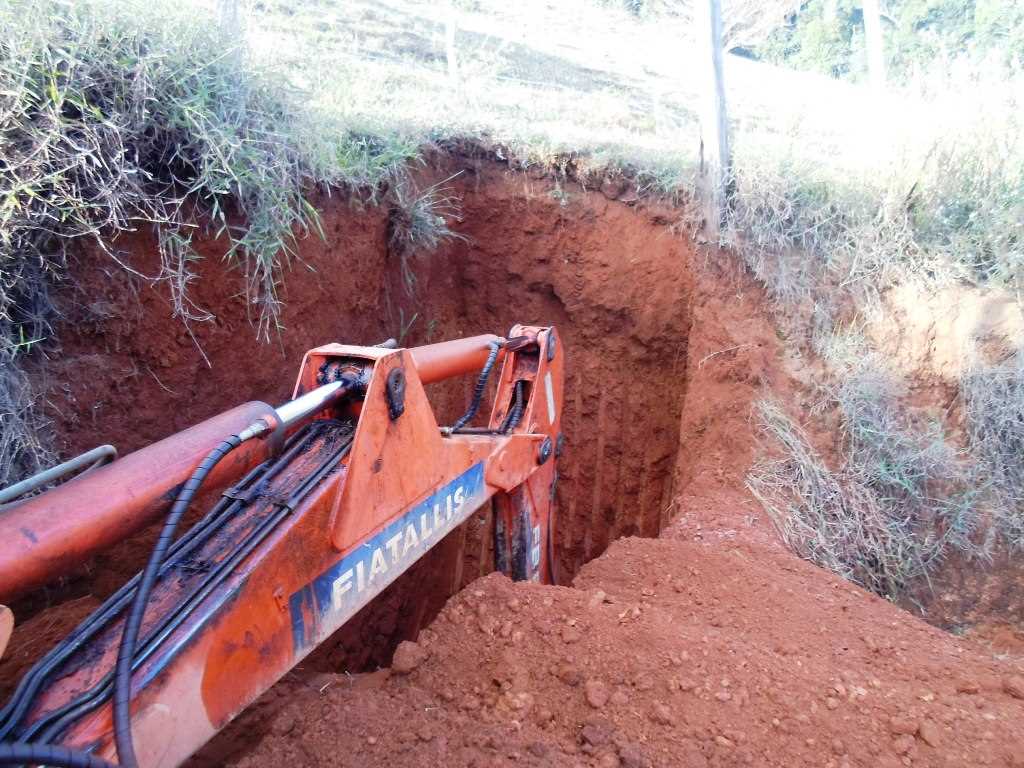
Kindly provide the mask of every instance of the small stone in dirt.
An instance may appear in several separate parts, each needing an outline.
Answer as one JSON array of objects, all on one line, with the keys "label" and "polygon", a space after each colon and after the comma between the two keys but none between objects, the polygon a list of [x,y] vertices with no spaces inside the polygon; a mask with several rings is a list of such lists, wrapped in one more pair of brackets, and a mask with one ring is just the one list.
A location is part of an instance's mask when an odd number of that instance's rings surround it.
[{"label": "small stone in dirt", "polygon": [[277,735],[285,735],[293,731],[297,723],[296,717],[293,713],[285,712],[274,720],[272,727],[272,732]]},{"label": "small stone in dirt", "polygon": [[957,692],[970,695],[978,694],[981,689],[980,684],[974,680],[963,680],[957,683],[956,688]]},{"label": "small stone in dirt", "polygon": [[564,626],[561,631],[562,641],[568,644],[578,642],[582,637],[582,632],[574,626]]},{"label": "small stone in dirt", "polygon": [[1024,677],[1017,675],[1012,675],[1004,678],[1002,686],[1004,692],[1013,697],[1019,699],[1024,699]]},{"label": "small stone in dirt", "polygon": [[603,590],[598,589],[592,593],[588,601],[588,609],[593,610],[599,607],[605,602],[606,594]]},{"label": "small stone in dirt", "polygon": [[597,764],[598,768],[620,768],[620,762],[618,756],[613,753],[604,753],[598,760]]},{"label": "small stone in dirt", "polygon": [[643,755],[639,748],[633,744],[627,743],[619,746],[618,754],[623,768],[649,768],[650,763]]},{"label": "small stone in dirt", "polygon": [[913,736],[904,734],[896,737],[893,742],[894,751],[899,755],[904,755],[911,751],[915,744],[915,740]]},{"label": "small stone in dirt", "polygon": [[936,724],[929,720],[925,720],[920,723],[918,730],[918,735],[925,743],[934,748],[939,746],[941,739],[940,730]]},{"label": "small stone in dirt", "polygon": [[434,738],[434,734],[430,730],[429,726],[425,725],[420,727],[417,731],[417,735],[420,740],[424,742],[429,742]]},{"label": "small stone in dirt", "polygon": [[840,756],[844,755],[846,752],[846,748],[844,742],[837,738],[832,740],[831,745],[832,750],[835,755]]},{"label": "small stone in dirt", "polygon": [[539,741],[534,741],[527,746],[527,750],[536,757],[543,758],[547,756],[549,749],[547,745]]},{"label": "small stone in dirt", "polygon": [[661,702],[655,702],[651,707],[650,717],[653,722],[663,725],[673,725],[675,722],[675,717],[670,708]]},{"label": "small stone in dirt", "polygon": [[633,684],[636,689],[640,691],[648,691],[654,688],[654,681],[650,676],[644,673],[641,673],[635,677]]},{"label": "small stone in dirt", "polygon": [[612,693],[610,700],[613,705],[622,706],[628,703],[629,699],[628,694],[623,689],[619,688]]},{"label": "small stone in dirt", "polygon": [[595,709],[599,709],[603,707],[608,703],[610,696],[610,692],[607,685],[597,680],[588,680],[585,685],[585,698],[588,704]]},{"label": "small stone in dirt", "polygon": [[840,703],[838,699],[834,697],[827,697],[825,702],[828,710],[834,710],[838,708]]},{"label": "small stone in dirt", "polygon": [[917,732],[919,725],[918,721],[912,718],[903,716],[895,716],[890,719],[890,730],[893,735],[913,735]]},{"label": "small stone in dirt", "polygon": [[403,675],[411,673],[425,661],[428,655],[426,650],[417,643],[410,641],[403,641],[398,646],[395,651],[392,662],[392,671],[397,674]]},{"label": "small stone in dirt", "polygon": [[580,738],[581,742],[596,747],[600,747],[610,742],[612,733],[611,729],[607,724],[596,722],[588,722],[582,729],[580,733]]},{"label": "small stone in dirt", "polygon": [[558,676],[561,681],[567,685],[572,686],[576,686],[582,681],[582,675],[578,669],[570,665],[566,664],[559,669]]}]

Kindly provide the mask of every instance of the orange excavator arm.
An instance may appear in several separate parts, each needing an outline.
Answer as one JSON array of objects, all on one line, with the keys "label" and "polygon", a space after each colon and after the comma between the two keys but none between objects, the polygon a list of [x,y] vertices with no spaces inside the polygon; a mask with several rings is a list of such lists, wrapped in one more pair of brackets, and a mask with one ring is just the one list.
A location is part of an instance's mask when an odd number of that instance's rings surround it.
[{"label": "orange excavator arm", "polygon": [[[71,568],[89,554],[137,530],[171,509],[150,564],[35,666],[0,713],[0,764],[107,765],[174,766],[182,762],[482,505],[495,498],[495,560],[512,578],[554,582],[555,463],[562,446],[563,356],[554,328],[515,326],[508,337],[483,336],[409,349],[328,345],[306,353],[292,400],[279,408],[253,402],[0,512],[0,600],[8,599]],[[449,427],[439,427],[423,385],[479,371],[470,412]],[[232,483],[197,525],[174,540],[175,515],[182,515],[203,480]],[[471,426],[492,368],[498,378],[487,426]]]}]

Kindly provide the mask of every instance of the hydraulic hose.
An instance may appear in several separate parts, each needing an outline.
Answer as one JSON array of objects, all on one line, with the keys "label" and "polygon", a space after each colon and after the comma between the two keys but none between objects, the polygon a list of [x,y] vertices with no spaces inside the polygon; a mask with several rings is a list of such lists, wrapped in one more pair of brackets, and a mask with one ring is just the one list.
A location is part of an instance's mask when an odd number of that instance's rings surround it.
[{"label": "hydraulic hose", "polygon": [[488,344],[490,351],[487,359],[479,375],[469,407],[465,413],[451,426],[450,432],[456,432],[472,420],[478,411],[492,370],[502,345],[497,341],[493,341]]},{"label": "hydraulic hose", "polygon": [[115,668],[113,706],[114,736],[119,762],[125,768],[138,768],[131,730],[131,715],[130,711],[132,667],[136,645],[150,594],[155,584],[163,561],[172,544],[177,527],[207,475],[225,456],[247,440],[257,436],[269,428],[264,421],[258,421],[237,435],[230,436],[214,448],[198,466],[179,491],[144,570],[131,605],[121,638]]},{"label": "hydraulic hose", "polygon": [[521,420],[523,415],[525,406],[524,401],[524,396],[525,380],[518,380],[514,386],[514,398],[513,405],[500,429],[500,434],[507,434],[517,427]]},{"label": "hydraulic hose", "polygon": [[116,764],[90,754],[60,746],[18,742],[13,743],[0,743],[0,765],[43,765],[58,768],[118,768]]}]

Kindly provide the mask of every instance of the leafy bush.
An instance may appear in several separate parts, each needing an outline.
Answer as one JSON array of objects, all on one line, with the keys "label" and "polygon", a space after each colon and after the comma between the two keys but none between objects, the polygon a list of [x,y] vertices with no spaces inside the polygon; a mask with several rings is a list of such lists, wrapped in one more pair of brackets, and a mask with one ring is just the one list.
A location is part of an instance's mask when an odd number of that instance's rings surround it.
[{"label": "leafy bush", "polygon": [[[1024,65],[1024,8],[1015,0],[905,0],[890,6],[886,15],[885,43],[889,69],[899,81],[912,76],[914,72],[938,59],[967,56],[977,61],[988,59],[1010,66]],[[862,9],[859,0],[808,0],[792,18],[791,23],[776,30],[754,53],[767,60],[838,77],[863,78],[866,74]]]}]

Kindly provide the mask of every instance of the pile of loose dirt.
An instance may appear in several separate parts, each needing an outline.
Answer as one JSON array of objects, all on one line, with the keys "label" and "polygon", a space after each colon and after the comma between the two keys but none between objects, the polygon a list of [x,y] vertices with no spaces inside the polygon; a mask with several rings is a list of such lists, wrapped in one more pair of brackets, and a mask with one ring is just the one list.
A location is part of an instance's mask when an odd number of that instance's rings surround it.
[{"label": "pile of loose dirt", "polygon": [[[416,644],[400,645],[392,670],[356,677],[328,674],[279,686],[272,701],[246,715],[234,732],[260,742],[234,764],[246,768],[292,765],[418,766],[422,765],[681,766],[1024,766],[1024,668],[1019,660],[996,660],[850,584],[788,554],[739,539],[727,543],[629,538],[618,541],[577,575],[574,588],[516,584],[499,575],[486,576],[452,599]],[[267,706],[276,713],[268,724]]]}]

